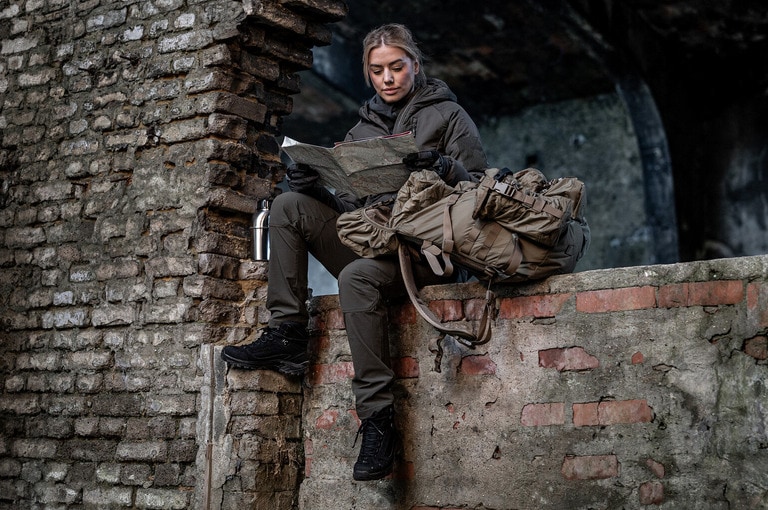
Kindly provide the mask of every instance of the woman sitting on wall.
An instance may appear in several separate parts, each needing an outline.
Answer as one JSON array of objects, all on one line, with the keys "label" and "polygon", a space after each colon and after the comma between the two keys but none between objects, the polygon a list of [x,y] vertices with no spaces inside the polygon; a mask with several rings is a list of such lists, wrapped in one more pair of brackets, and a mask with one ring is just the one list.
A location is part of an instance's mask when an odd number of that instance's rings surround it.
[{"label": "woman sitting on wall", "polygon": [[[308,364],[307,291],[308,253],[312,253],[338,280],[340,302],[345,321],[355,373],[352,384],[362,437],[361,449],[353,471],[354,480],[373,480],[382,478],[392,472],[396,440],[392,386],[394,375],[390,362],[387,316],[387,298],[405,294],[397,258],[361,258],[340,242],[336,230],[336,221],[340,213],[393,198],[393,194],[370,196],[361,201],[343,194],[334,194],[318,184],[318,173],[306,165],[293,165],[288,170],[289,192],[277,196],[271,208],[270,225],[271,256],[269,263],[267,306],[271,313],[268,326],[256,341],[248,345],[224,347],[221,358],[234,367],[275,370],[289,374],[302,374]],[[367,81],[377,93],[359,109],[360,121],[346,134],[346,141],[412,131],[420,151],[406,158],[415,171],[431,167],[450,186],[466,180],[479,181],[487,163],[477,128],[445,83],[435,79],[427,79],[422,66],[422,56],[409,30],[402,25],[388,24],[372,30],[364,39],[363,70]],[[453,280],[435,276],[427,265],[414,267],[421,284],[446,283]]]}]

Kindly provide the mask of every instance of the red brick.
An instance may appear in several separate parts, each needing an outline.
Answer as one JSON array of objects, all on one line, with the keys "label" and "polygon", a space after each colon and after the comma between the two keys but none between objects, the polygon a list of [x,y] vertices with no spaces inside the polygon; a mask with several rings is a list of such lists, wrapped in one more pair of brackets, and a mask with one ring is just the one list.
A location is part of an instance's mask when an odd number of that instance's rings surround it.
[{"label": "red brick", "polygon": [[735,304],[742,302],[745,294],[743,283],[738,279],[733,281],[720,281],[685,283],[664,286],[659,289],[659,307],[665,308],[695,306],[711,306]]},{"label": "red brick", "polygon": [[461,300],[457,300],[436,300],[429,303],[429,307],[441,321],[455,321],[464,319],[463,304]]},{"label": "red brick", "polygon": [[564,304],[571,298],[572,294],[568,293],[562,294],[541,295],[525,297],[505,298],[501,300],[499,311],[499,318],[504,319],[509,319],[525,317],[554,317],[560,312]]},{"label": "red brick", "polygon": [[411,357],[392,358],[392,367],[396,377],[399,378],[418,378],[420,375],[420,369],[417,358]]},{"label": "red brick", "polygon": [[768,337],[762,336],[756,336],[745,341],[744,344],[743,351],[748,355],[758,360],[764,360],[768,359]]},{"label": "red brick", "polygon": [[577,294],[576,299],[576,307],[577,311],[585,313],[598,313],[616,311],[638,310],[652,308],[656,307],[656,301],[655,288],[650,286],[644,287],[635,287],[590,291]]},{"label": "red brick", "polygon": [[578,403],[573,405],[573,420],[575,426],[593,426],[600,425],[602,426],[620,424],[643,423],[651,422],[653,418],[653,413],[651,408],[647,404],[646,400],[627,400],[623,401],[608,401],[585,403]]},{"label": "red brick", "polygon": [[339,416],[339,411],[334,409],[329,409],[324,411],[316,420],[315,427],[318,429],[328,430],[332,429],[336,422]]},{"label": "red brick", "polygon": [[710,306],[719,305],[729,305],[741,303],[745,300],[745,292],[744,283],[738,279],[731,281],[717,281],[690,283],[689,285],[690,289],[689,294],[692,305]]},{"label": "red brick", "polygon": [[664,465],[654,460],[654,459],[649,458],[646,460],[646,464],[653,474],[659,478],[664,478],[665,474],[665,469]]},{"label": "red brick", "polygon": [[339,330],[343,330],[346,328],[344,319],[342,311],[339,309],[334,309],[329,311],[328,312],[326,318],[326,326],[328,329]]},{"label": "red brick", "polygon": [[598,409],[598,413],[600,425],[605,425],[635,423],[651,422],[653,417],[651,408],[647,404],[646,400],[627,400],[625,401],[606,401],[600,402]]},{"label": "red brick", "polygon": [[638,351],[639,352],[634,353],[631,358],[631,362],[634,366],[636,364],[640,364],[644,363],[644,357],[643,353]]},{"label": "red brick", "polygon": [[641,505],[659,505],[663,503],[664,499],[664,487],[662,483],[657,481],[650,482],[647,482],[642,484],[639,489],[639,499]]},{"label": "red brick", "polygon": [[558,348],[542,350],[538,352],[539,356],[539,366],[545,368],[554,368],[561,372],[564,371],[577,371],[594,369],[599,367],[599,362],[597,358],[589,354],[581,347],[571,347],[569,348]]},{"label": "red brick", "polygon": [[605,479],[619,476],[619,464],[616,455],[596,455],[594,456],[566,456],[561,467],[561,472],[564,478],[568,480],[580,480]]},{"label": "red brick", "polygon": [[334,384],[351,379],[354,375],[354,370],[352,362],[341,362],[329,364],[318,364],[310,366],[309,381],[311,385]]},{"label": "red brick", "polygon": [[416,323],[417,319],[417,313],[412,304],[408,303],[397,306],[391,306],[389,309],[389,317],[392,324],[398,324],[403,325]]},{"label": "red brick", "polygon": [[592,402],[588,403],[581,403],[573,404],[573,422],[575,427],[588,426],[595,426],[599,425],[598,404],[597,402]]},{"label": "red brick", "polygon": [[529,404],[524,406],[521,415],[521,424],[525,426],[539,426],[564,425],[564,410],[565,404],[561,402]]},{"label": "red brick", "polygon": [[464,306],[464,315],[466,319],[471,320],[479,320],[483,315],[485,307],[487,300],[478,298],[476,299],[469,299],[465,301]]},{"label": "red brick", "polygon": [[748,311],[752,311],[758,308],[760,300],[760,292],[763,284],[756,283],[752,283],[747,285],[746,292],[746,297],[747,307]]},{"label": "red brick", "polygon": [[492,375],[496,373],[496,365],[488,356],[482,355],[474,355],[472,356],[466,356],[462,358],[459,367],[459,373],[467,375]]}]

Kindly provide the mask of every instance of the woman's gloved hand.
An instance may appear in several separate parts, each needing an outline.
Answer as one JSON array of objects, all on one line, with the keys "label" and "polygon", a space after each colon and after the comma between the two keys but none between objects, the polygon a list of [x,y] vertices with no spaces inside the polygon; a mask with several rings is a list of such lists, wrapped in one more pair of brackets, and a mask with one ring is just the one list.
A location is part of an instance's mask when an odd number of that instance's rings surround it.
[{"label": "woman's gloved hand", "polygon": [[315,169],[305,164],[293,164],[287,168],[287,183],[290,191],[305,194],[317,186],[317,182],[319,179],[319,175]]},{"label": "woman's gloved hand", "polygon": [[407,167],[413,171],[416,171],[424,169],[429,169],[434,170],[441,178],[445,175],[448,169],[448,164],[440,153],[435,150],[426,150],[408,154],[403,158],[403,162]]}]

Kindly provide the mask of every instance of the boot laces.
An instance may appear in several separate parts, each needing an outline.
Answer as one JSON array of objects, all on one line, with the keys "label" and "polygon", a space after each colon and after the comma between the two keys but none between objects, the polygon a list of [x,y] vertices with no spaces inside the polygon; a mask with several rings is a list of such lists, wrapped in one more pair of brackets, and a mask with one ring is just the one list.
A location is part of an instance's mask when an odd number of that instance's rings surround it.
[{"label": "boot laces", "polygon": [[247,348],[256,348],[275,343],[275,342],[280,341],[280,336],[277,329],[272,327],[266,326],[260,336],[253,342],[245,346]]},{"label": "boot laces", "polygon": [[374,421],[370,419],[365,419],[362,423],[357,432],[353,444],[353,449],[357,442],[358,437],[362,435],[361,449],[360,454],[360,458],[369,457],[374,457],[378,452],[380,448],[382,440],[384,436],[384,431],[378,427]]}]

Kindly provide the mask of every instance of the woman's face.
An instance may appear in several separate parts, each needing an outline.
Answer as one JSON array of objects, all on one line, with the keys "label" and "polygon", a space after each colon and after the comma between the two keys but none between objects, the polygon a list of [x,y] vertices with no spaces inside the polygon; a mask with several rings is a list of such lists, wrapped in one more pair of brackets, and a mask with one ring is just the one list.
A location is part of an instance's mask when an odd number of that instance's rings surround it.
[{"label": "woman's face", "polygon": [[403,49],[392,46],[381,46],[370,50],[368,70],[371,83],[378,95],[387,103],[395,103],[408,96],[414,88],[415,75],[419,73],[419,64],[411,59]]}]

